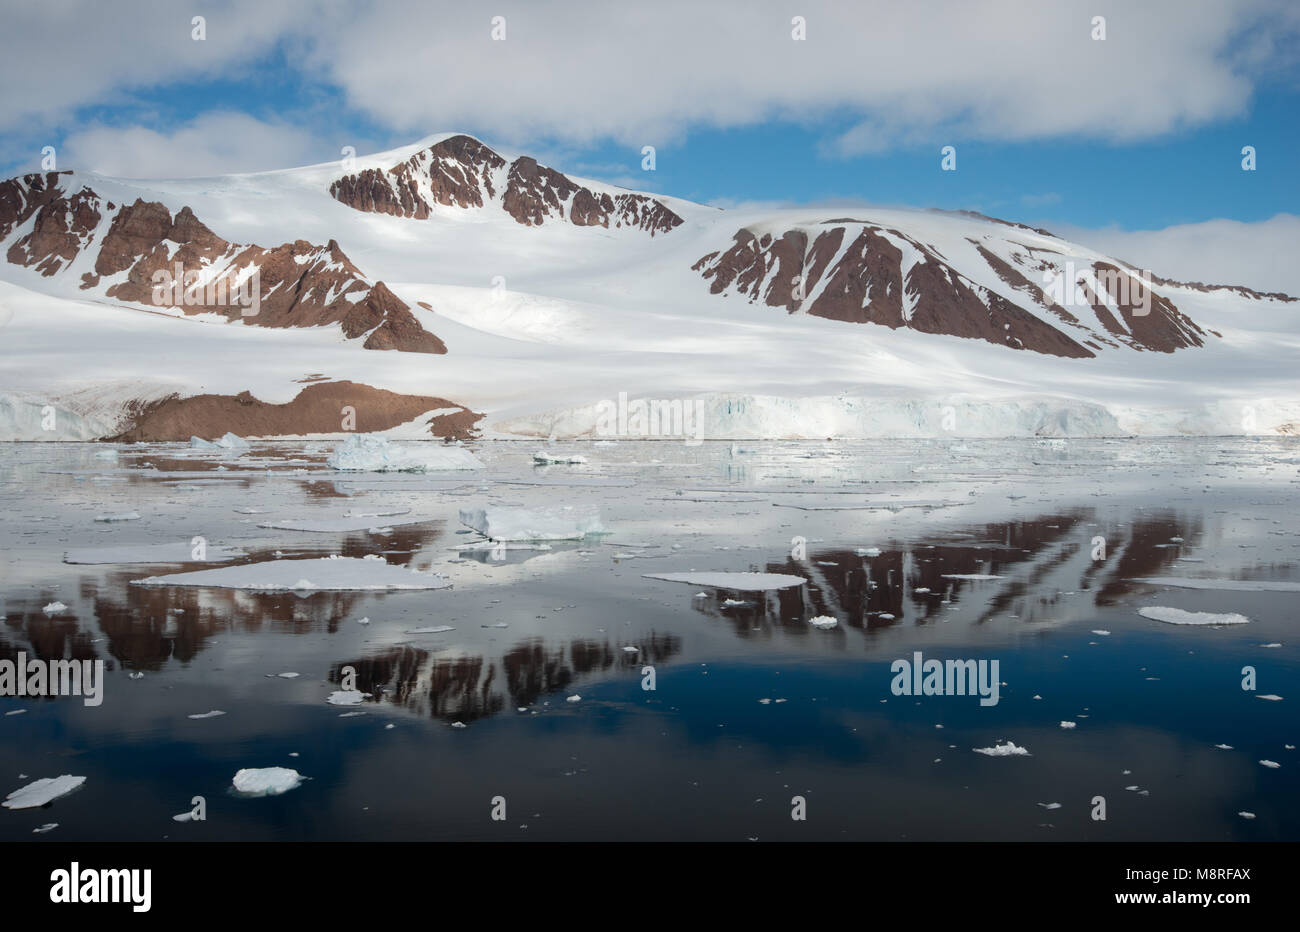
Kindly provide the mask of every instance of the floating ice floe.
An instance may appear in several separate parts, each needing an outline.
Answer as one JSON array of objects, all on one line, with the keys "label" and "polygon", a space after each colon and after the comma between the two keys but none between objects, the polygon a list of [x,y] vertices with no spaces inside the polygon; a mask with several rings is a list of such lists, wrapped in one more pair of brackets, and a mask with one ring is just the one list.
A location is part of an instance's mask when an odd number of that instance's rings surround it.
[{"label": "floating ice floe", "polygon": [[134,511],[120,513],[99,515],[94,518],[94,521],[102,523],[124,522],[127,521],[138,520],[142,517],[138,512]]},{"label": "floating ice floe", "polygon": [[63,613],[68,611],[68,606],[60,601],[54,601],[44,606],[42,611],[45,615],[49,616]]},{"label": "floating ice floe", "polygon": [[1220,613],[1192,612],[1170,607],[1158,606],[1141,607],[1137,613],[1147,618],[1171,624],[1182,625],[1217,626],[1249,623],[1249,619],[1239,614],[1233,613],[1224,614]]},{"label": "floating ice floe", "polygon": [[381,556],[369,555],[361,558],[335,556],[301,560],[270,560],[256,563],[132,580],[130,584],[147,587],[204,587],[264,591],[361,591],[424,590],[448,588],[452,583],[444,577],[389,564]]},{"label": "floating ice floe", "polygon": [[326,700],[330,704],[346,706],[359,704],[372,694],[356,690],[338,690],[331,693]]},{"label": "floating ice floe", "polygon": [[1300,582],[1261,580],[1239,580],[1231,579],[1161,576],[1136,578],[1131,581],[1155,585],[1204,590],[1243,591],[1269,591],[1300,592]]},{"label": "floating ice floe", "polygon": [[1041,802],[1036,805],[1048,810],[1053,810],[1061,808],[1061,804],[1057,802],[1047,803],[1041,803]]},{"label": "floating ice floe", "polygon": [[580,701],[582,697],[576,694],[567,697],[566,701],[570,703],[576,703]]},{"label": "floating ice floe", "polygon": [[247,452],[250,448],[249,443],[241,437],[231,432],[227,432],[215,441],[208,441],[196,436],[190,437],[190,447],[195,450],[216,451]]},{"label": "floating ice floe", "polygon": [[831,616],[817,616],[808,620],[809,624],[820,629],[828,629],[836,627],[838,623],[837,619]]},{"label": "floating ice floe", "polygon": [[422,441],[396,443],[383,436],[368,434],[355,434],[338,446],[326,461],[329,466],[339,471],[418,472],[446,470],[476,470],[485,468],[483,463],[462,447]]},{"label": "floating ice floe", "polygon": [[[311,516],[300,518],[291,518],[269,519],[258,523],[257,527],[265,529],[290,530],[308,532],[348,532],[377,530],[374,516]],[[385,522],[385,530],[391,532],[392,527],[422,523],[434,519],[427,516],[415,516],[405,520]]]},{"label": "floating ice floe", "polygon": [[84,784],[87,778],[83,776],[62,775],[57,777],[39,779],[8,794],[3,804],[4,808],[17,809],[36,808],[74,791]]},{"label": "floating ice floe", "polygon": [[1100,636],[1108,636],[1112,633],[1108,630],[1102,629],[1096,629],[1091,631],[1092,634]]},{"label": "floating ice floe", "polygon": [[1000,575],[984,574],[942,574],[942,578],[969,581],[981,581],[1006,578]]},{"label": "floating ice floe", "polygon": [[190,714],[187,717],[191,719],[207,719],[222,716],[226,714],[223,710],[212,710],[205,713]]},{"label": "floating ice floe", "polygon": [[457,545],[450,548],[459,552],[525,551],[534,551],[538,552],[549,551],[554,548],[549,544],[537,542],[495,541],[489,540],[462,545]]},{"label": "floating ice floe", "polygon": [[[686,573],[643,574],[643,578],[647,578],[727,590],[756,592],[780,589],[803,585],[806,581],[805,577],[784,574],[746,572],[684,572]],[[697,597],[705,596],[701,593]]]},{"label": "floating ice floe", "polygon": [[1029,751],[1024,747],[1019,747],[1009,740],[1004,744],[996,744],[992,747],[971,749],[978,753],[994,757],[1017,756],[1031,756]]},{"label": "floating ice floe", "polygon": [[1256,818],[1256,814],[1252,812],[1245,811],[1241,811],[1237,813],[1242,819],[1252,820]]},{"label": "floating ice floe", "polygon": [[575,540],[605,532],[597,509],[592,508],[563,508],[544,510],[531,510],[503,507],[459,509],[459,519],[462,524],[495,541]]},{"label": "floating ice floe", "polygon": [[244,551],[235,548],[208,544],[199,551],[186,540],[171,543],[153,544],[133,544],[96,548],[84,548],[66,551],[62,560],[69,564],[157,564],[194,562],[205,563],[225,562],[238,557],[247,556]]},{"label": "floating ice floe", "polygon": [[1270,701],[1281,701],[1284,699],[1280,695],[1272,694],[1261,694],[1256,697],[1260,699]]},{"label": "floating ice floe", "polygon": [[301,784],[303,777],[294,769],[279,767],[240,769],[234,776],[232,782],[234,788],[239,794],[258,797],[280,795],[293,789]]},{"label": "floating ice floe", "polygon": [[32,830],[32,834],[42,834],[47,833],[58,827],[60,823],[46,823]]},{"label": "floating ice floe", "polygon": [[1073,729],[1077,727],[1077,722],[1071,721],[1061,721],[1058,726],[1063,729]]},{"label": "floating ice floe", "polygon": [[1280,764],[1271,760],[1261,759],[1259,762],[1261,765],[1267,768],[1274,769],[1280,768]]},{"label": "floating ice floe", "polygon": [[433,626],[421,627],[407,630],[406,634],[436,634],[443,633],[455,630],[454,626],[449,626],[444,625],[440,626]]},{"label": "floating ice floe", "polygon": [[1222,743],[1214,745],[1215,748],[1223,750],[1232,750],[1233,748],[1232,746],[1225,744]]},{"label": "floating ice floe", "polygon": [[538,464],[584,464],[587,462],[586,458],[580,455],[572,455],[554,454],[543,452],[538,452],[533,455],[534,462]]},{"label": "floating ice floe", "polygon": [[859,556],[874,557],[880,556],[881,550],[876,547],[870,547],[866,548],[855,548],[854,553]]}]

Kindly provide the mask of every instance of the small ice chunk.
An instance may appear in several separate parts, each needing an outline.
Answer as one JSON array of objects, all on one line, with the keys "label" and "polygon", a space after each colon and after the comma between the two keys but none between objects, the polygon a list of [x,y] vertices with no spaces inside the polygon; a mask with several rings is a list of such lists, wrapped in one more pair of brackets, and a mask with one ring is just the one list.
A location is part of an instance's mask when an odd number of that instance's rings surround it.
[{"label": "small ice chunk", "polygon": [[3,804],[6,809],[23,809],[40,807],[77,789],[85,783],[86,776],[65,775],[53,778],[41,778],[8,794]]},{"label": "small ice chunk", "polygon": [[408,634],[436,634],[443,633],[455,630],[454,626],[429,626],[409,629],[405,632]]},{"label": "small ice chunk", "polygon": [[1261,765],[1267,768],[1274,769],[1280,768],[1280,764],[1271,760],[1265,759],[1261,759],[1259,762]]},{"label": "small ice chunk", "polygon": [[328,703],[336,705],[355,705],[360,703],[371,694],[357,690],[338,690],[333,692],[325,699]]},{"label": "small ice chunk", "polygon": [[981,581],[1006,578],[1000,575],[984,574],[942,574],[942,578],[969,581]]},{"label": "small ice chunk", "polygon": [[196,436],[190,438],[191,449],[209,451],[231,451],[244,452],[250,449],[248,442],[241,437],[231,432],[227,432],[215,441],[208,441]]},{"label": "small ice chunk", "polygon": [[582,697],[576,694],[570,696],[566,698],[566,702],[575,703],[580,701]]},{"label": "small ice chunk", "polygon": [[207,719],[222,716],[226,714],[223,710],[212,710],[204,713],[189,714],[187,717],[191,719]]},{"label": "small ice chunk", "polygon": [[992,747],[982,748],[974,748],[973,750],[978,753],[993,757],[1016,756],[1031,756],[1027,748],[1016,746],[1010,739],[1004,744],[996,744]]},{"label": "small ice chunk", "polygon": [[1100,629],[1095,629],[1090,633],[1100,636],[1108,636],[1112,633],[1108,630]]},{"label": "small ice chunk", "polygon": [[1072,729],[1077,727],[1077,722],[1071,721],[1061,721],[1058,726],[1063,729]]},{"label": "small ice chunk", "polygon": [[1215,748],[1223,750],[1232,750],[1233,748],[1232,746],[1225,744],[1222,743],[1214,745]]},{"label": "small ice chunk", "polygon": [[1237,813],[1242,819],[1252,820],[1256,818],[1256,814],[1252,812],[1245,811],[1241,811]]},{"label": "small ice chunk", "polygon": [[1060,802],[1045,803],[1039,803],[1037,805],[1045,809],[1050,810],[1060,809],[1062,804],[1058,803]]},{"label": "small ice chunk", "polygon": [[1260,699],[1270,701],[1281,701],[1284,699],[1280,695],[1272,694],[1261,694],[1256,697]]},{"label": "small ice chunk", "polygon": [[817,616],[808,620],[809,624],[820,629],[829,629],[837,626],[838,621],[835,617],[829,616]]},{"label": "small ice chunk", "polygon": [[236,791],[242,795],[258,797],[280,795],[293,789],[301,784],[303,777],[295,769],[279,767],[240,769],[234,776],[232,782]]},{"label": "small ice chunk", "polygon": [[32,830],[32,833],[37,834],[44,834],[58,827],[59,823],[46,823]]},{"label": "small ice chunk", "polygon": [[543,452],[538,452],[533,455],[534,462],[538,464],[585,464],[587,461],[585,457],[577,455],[554,454]]},{"label": "small ice chunk", "polygon": [[63,613],[68,611],[68,606],[60,601],[54,601],[44,606],[42,610],[44,614],[48,616]]},{"label": "small ice chunk", "polygon": [[94,519],[97,522],[107,523],[112,522],[122,522],[127,521],[138,520],[142,517],[138,512],[134,511],[121,513],[97,515]]}]

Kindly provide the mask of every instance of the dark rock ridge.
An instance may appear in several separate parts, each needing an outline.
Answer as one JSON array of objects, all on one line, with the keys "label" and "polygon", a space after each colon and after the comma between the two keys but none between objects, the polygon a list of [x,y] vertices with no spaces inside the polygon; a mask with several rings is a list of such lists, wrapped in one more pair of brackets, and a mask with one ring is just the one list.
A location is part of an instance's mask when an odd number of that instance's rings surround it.
[{"label": "dark rock ridge", "polygon": [[[1126,345],[1135,349],[1165,352],[1203,345],[1206,333],[1164,297],[1151,292],[1145,314],[1136,291],[1122,292],[1105,273],[1129,279],[1131,270],[1100,262],[1082,268],[1103,284],[1122,321],[1095,292],[1081,286],[1088,321],[1055,302],[1035,280],[1058,266],[1056,251],[1012,242],[1011,262],[991,252],[980,240],[968,239],[998,278],[1024,299],[1017,302],[975,281],[954,268],[938,250],[895,229],[845,218],[776,233],[738,230],[729,249],[705,254],[692,267],[711,283],[712,294],[735,292],[753,302],[836,320],[969,338],[1007,347],[1069,358],[1089,358],[1104,346]],[[1049,322],[1027,308],[1035,305],[1051,314],[1056,322]]]},{"label": "dark rock ridge", "polygon": [[363,348],[441,354],[447,349],[439,338],[423,328],[409,307],[380,282],[370,283],[333,239],[324,247],[300,240],[271,248],[230,243],[206,227],[186,205],[173,216],[164,204],[138,199],[128,206],[106,203],[89,187],[73,189],[71,172],[27,175],[0,183],[0,242],[31,221],[31,229],[13,241],[6,254],[7,261],[53,276],[67,269],[84,254],[91,270],[80,275],[82,290],[101,289],[106,297],[123,302],[182,309],[186,314],[215,313],[259,327],[310,327],[339,324],[346,339],[364,339]]},{"label": "dark rock ridge", "polygon": [[355,209],[414,219],[429,219],[433,204],[472,209],[495,205],[521,224],[534,227],[550,221],[608,228],[634,227],[652,235],[669,232],[684,221],[660,201],[647,195],[598,193],[580,185],[558,171],[542,166],[530,157],[521,157],[510,163],[487,146],[469,136],[456,135],[420,151],[407,160],[385,170],[369,169],[342,177],[330,184],[330,196]]}]

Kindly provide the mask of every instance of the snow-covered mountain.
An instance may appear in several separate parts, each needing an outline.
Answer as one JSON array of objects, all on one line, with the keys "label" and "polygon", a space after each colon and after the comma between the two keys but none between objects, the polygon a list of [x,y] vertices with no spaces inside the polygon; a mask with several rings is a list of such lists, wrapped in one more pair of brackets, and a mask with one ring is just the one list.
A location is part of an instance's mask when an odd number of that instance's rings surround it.
[{"label": "snow-covered mountain", "polygon": [[[0,183],[0,436],[12,439],[184,439],[191,434],[312,434],[401,428],[409,434],[588,436],[608,435],[610,407],[643,398],[697,404],[705,437],[1291,433],[1300,426],[1300,394],[1295,388],[1300,306],[1293,297],[1233,287],[1175,282],[1033,228],[971,213],[877,208],[721,210],[579,178],[451,133],[375,156],[284,171],[180,181],[124,181],[81,172],[37,173]],[[622,418],[617,434],[655,433]],[[355,410],[354,424],[344,425],[334,406]]]}]

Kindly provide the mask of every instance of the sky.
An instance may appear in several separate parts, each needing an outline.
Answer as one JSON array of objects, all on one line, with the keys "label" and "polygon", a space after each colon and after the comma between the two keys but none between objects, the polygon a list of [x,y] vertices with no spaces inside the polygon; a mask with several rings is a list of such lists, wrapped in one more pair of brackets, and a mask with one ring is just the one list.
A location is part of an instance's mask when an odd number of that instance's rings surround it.
[{"label": "sky", "polygon": [[[695,0],[454,3],[299,0],[150,1],[48,0],[39,4],[0,0],[0,170],[4,177],[41,168],[43,150],[53,146],[58,166],[125,177],[182,177],[283,168],[338,159],[347,145],[364,154],[408,144],[435,132],[466,132],[573,174],[718,206],[868,204],[967,209],[1047,228],[1177,277],[1300,291],[1300,273],[1289,267],[1300,238],[1300,4],[1291,0],[1055,0],[919,0],[911,3]],[[955,170],[942,170],[946,146],[955,151]],[[642,164],[645,146],[655,147],[654,171]],[[1254,170],[1243,170],[1243,147],[1254,151]]]}]

